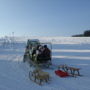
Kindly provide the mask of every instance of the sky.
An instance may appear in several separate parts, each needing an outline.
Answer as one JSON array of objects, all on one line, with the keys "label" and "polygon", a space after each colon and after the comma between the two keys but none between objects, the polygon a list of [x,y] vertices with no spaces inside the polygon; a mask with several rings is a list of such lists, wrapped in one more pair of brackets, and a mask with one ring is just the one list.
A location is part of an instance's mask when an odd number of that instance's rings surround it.
[{"label": "sky", "polygon": [[13,33],[16,36],[70,36],[78,34],[82,34],[85,30],[90,30],[90,0],[0,0],[0,37],[3,36],[12,36]]}]

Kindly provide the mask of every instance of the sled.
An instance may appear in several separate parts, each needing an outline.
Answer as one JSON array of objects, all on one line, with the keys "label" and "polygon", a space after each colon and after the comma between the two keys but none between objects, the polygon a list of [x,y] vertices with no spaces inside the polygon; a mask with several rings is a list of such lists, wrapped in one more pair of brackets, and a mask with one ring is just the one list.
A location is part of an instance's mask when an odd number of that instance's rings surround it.
[{"label": "sled", "polygon": [[59,71],[60,69],[68,73],[69,73],[69,75],[74,77],[78,76],[82,76],[80,73],[80,68],[70,67],[66,65],[59,65],[58,68]]},{"label": "sled", "polygon": [[49,82],[50,76],[48,72],[45,72],[40,69],[35,69],[34,71],[30,71],[29,74],[29,76],[30,80],[31,80],[37,84],[42,85],[45,81],[47,84],[48,80]]},{"label": "sled", "polygon": [[57,70],[56,69],[55,74],[60,77],[66,77],[70,75],[68,73],[61,70]]}]

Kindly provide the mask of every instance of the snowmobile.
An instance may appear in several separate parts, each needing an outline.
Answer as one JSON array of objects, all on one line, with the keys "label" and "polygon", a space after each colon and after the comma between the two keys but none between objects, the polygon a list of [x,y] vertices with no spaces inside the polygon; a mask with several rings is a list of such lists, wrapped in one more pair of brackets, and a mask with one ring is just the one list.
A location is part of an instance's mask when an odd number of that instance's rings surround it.
[{"label": "snowmobile", "polygon": [[[23,60],[24,62],[27,61],[29,62],[30,66],[41,67],[43,66],[44,67],[50,68],[49,67],[52,63],[51,64],[52,55],[52,51],[51,53],[52,49],[52,44],[50,43],[42,43],[37,39],[29,39],[27,42],[27,43],[24,55]],[[45,53],[41,54],[37,54],[37,49],[39,49],[45,46],[46,46],[47,46],[48,50],[49,50],[49,54]]]}]

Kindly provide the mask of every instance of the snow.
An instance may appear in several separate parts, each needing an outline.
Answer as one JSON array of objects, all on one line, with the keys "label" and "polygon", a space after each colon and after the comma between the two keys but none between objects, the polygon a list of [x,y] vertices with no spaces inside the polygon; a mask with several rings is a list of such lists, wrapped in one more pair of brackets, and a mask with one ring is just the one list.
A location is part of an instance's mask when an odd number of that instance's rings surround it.
[{"label": "snow", "polygon": [[[39,36],[39,40],[41,41],[45,41],[52,42],[53,44],[52,48],[53,46],[52,52],[53,50],[52,57],[52,61],[53,65],[51,69],[44,69],[44,71],[46,71],[50,74],[51,78],[50,82],[48,83],[46,83],[41,86],[33,82],[29,79],[29,71],[34,68],[32,67],[30,68],[28,64],[22,62],[23,58],[23,56],[26,44],[26,37],[25,39],[19,38],[15,38],[14,40],[10,41],[11,39],[8,38],[8,41],[7,38],[0,39],[0,90],[90,90],[90,38],[86,38],[78,37],[80,38],[70,37],[46,37],[40,38]],[[63,64],[68,64],[66,65],[75,67],[80,68],[80,72],[82,76],[77,76],[76,78],[74,77],[70,77],[62,78],[55,75],[54,71],[57,70],[57,66]],[[36,38],[35,36],[34,40]]]}]

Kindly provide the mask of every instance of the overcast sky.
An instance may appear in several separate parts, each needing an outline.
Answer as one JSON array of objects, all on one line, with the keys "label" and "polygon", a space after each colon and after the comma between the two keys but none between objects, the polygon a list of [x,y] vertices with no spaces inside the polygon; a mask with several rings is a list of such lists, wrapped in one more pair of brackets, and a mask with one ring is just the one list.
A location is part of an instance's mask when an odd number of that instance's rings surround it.
[{"label": "overcast sky", "polygon": [[13,31],[16,36],[71,36],[71,35],[83,33],[84,31],[90,29],[90,0],[0,0],[0,36],[8,35],[12,35],[12,33]]}]

